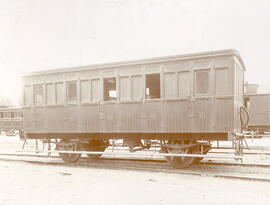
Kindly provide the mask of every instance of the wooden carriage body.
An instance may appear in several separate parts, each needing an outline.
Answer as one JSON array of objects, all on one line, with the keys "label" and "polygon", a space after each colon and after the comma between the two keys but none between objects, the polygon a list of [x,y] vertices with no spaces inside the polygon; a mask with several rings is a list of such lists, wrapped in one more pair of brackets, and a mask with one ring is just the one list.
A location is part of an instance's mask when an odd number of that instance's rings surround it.
[{"label": "wooden carriage body", "polygon": [[229,140],[233,132],[241,130],[239,111],[243,104],[244,82],[244,74],[245,68],[242,60],[236,50],[221,50],[208,52],[131,61],[60,69],[43,71],[26,74],[23,78],[23,95],[24,137],[29,138],[100,138],[104,139],[121,138],[161,139],[208,140]]}]

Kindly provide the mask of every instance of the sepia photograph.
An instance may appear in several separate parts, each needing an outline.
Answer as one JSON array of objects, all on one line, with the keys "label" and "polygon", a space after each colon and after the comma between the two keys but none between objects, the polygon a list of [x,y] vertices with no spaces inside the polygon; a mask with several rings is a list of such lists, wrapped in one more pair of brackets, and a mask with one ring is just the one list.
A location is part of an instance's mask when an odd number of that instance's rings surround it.
[{"label": "sepia photograph", "polygon": [[270,205],[270,0],[70,0],[0,0],[0,205],[190,205]]}]

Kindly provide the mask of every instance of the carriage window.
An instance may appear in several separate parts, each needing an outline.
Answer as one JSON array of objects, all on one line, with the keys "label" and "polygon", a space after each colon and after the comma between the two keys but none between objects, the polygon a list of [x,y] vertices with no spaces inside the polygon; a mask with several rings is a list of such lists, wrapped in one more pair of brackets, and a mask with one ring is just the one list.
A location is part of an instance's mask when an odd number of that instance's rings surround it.
[{"label": "carriage window", "polygon": [[64,102],[64,94],[63,83],[57,83],[55,84],[56,86],[56,104],[63,104]]},{"label": "carriage window", "polygon": [[91,82],[91,102],[96,103],[100,101],[101,95],[100,86],[101,88],[100,84],[100,80],[98,79],[93,79]]},{"label": "carriage window", "polygon": [[226,68],[220,68],[215,70],[215,83],[216,95],[223,95],[228,94],[229,90],[229,84],[230,86],[228,75],[228,69]]},{"label": "carriage window", "polygon": [[129,82],[129,77],[120,77],[120,99],[123,100],[128,100],[129,98],[129,86],[130,88],[129,84],[130,80]]},{"label": "carriage window", "polygon": [[68,103],[76,103],[77,101],[77,82],[75,81],[69,81],[71,82],[67,82],[67,99]]},{"label": "carriage window", "polygon": [[179,93],[178,92],[179,96],[180,97],[185,97],[190,96],[190,90],[191,92],[190,83],[191,81],[190,76],[190,72],[186,71],[182,72],[179,72],[178,77],[179,81],[178,82],[179,89],[178,87]]},{"label": "carriage window", "polygon": [[150,74],[146,75],[146,99],[151,99],[160,98],[160,74]]},{"label": "carriage window", "polygon": [[24,86],[24,106],[30,106],[31,104],[31,93],[30,90],[31,92],[30,86]]},{"label": "carriage window", "polygon": [[117,96],[116,87],[116,78],[106,78],[108,79],[104,79],[104,101],[112,101],[116,100]]},{"label": "carriage window", "polygon": [[37,84],[33,86],[34,98],[34,105],[42,105],[43,103],[43,85],[41,84]]},{"label": "carriage window", "polygon": [[55,98],[54,88],[53,83],[48,83],[50,84],[46,84],[46,103],[50,105],[50,104],[54,104]]},{"label": "carriage window", "polygon": [[195,74],[195,94],[209,94],[209,70],[205,70],[201,71],[196,71]]},{"label": "carriage window", "polygon": [[174,73],[165,73],[164,76],[164,97],[167,98],[173,98],[177,96],[177,75]]},{"label": "carriage window", "polygon": [[4,118],[10,118],[10,113],[9,112],[5,112],[4,114]]},{"label": "carriage window", "polygon": [[89,102],[90,93],[89,86],[89,81],[87,80],[83,80],[82,82],[81,80],[80,89],[81,93],[80,91],[81,101],[82,103],[86,103]]},{"label": "carriage window", "polygon": [[135,100],[141,100],[143,97],[143,77],[141,76],[133,76],[132,79],[132,99]]}]

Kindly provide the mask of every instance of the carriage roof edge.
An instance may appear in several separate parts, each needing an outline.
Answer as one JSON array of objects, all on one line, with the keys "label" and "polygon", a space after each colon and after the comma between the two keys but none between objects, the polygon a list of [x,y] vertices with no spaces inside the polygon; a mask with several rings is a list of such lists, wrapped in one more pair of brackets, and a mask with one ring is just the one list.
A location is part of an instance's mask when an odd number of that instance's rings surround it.
[{"label": "carriage roof edge", "polygon": [[181,60],[187,60],[204,58],[231,55],[235,55],[239,60],[245,71],[246,69],[242,59],[237,50],[233,49],[227,49],[225,50],[211,51],[195,53],[190,54],[174,55],[162,57],[147,58],[125,61],[119,62],[115,62],[100,64],[84,65],[80,66],[68,67],[59,68],[43,70],[26,73],[23,74],[22,77],[34,76],[50,74],[69,72],[75,72],[89,70],[93,70],[111,68],[129,66],[133,66],[147,64],[156,63],[160,63],[168,61]]}]

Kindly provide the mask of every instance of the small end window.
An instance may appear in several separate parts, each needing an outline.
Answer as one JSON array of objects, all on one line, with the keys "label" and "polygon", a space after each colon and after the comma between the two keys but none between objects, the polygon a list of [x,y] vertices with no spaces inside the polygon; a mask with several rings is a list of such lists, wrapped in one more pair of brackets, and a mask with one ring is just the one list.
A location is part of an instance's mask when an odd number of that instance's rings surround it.
[{"label": "small end window", "polygon": [[117,99],[116,82],[116,78],[107,78],[105,79],[104,80],[104,101],[115,101]]},{"label": "small end window", "polygon": [[153,99],[160,98],[160,74],[150,74],[146,75],[146,92],[145,90],[146,99]]},{"label": "small end window", "polygon": [[198,95],[203,95],[208,94],[210,93],[209,89],[210,91],[209,82],[209,70],[205,70],[201,71],[196,71],[195,76],[196,77],[195,84],[195,93]]}]

